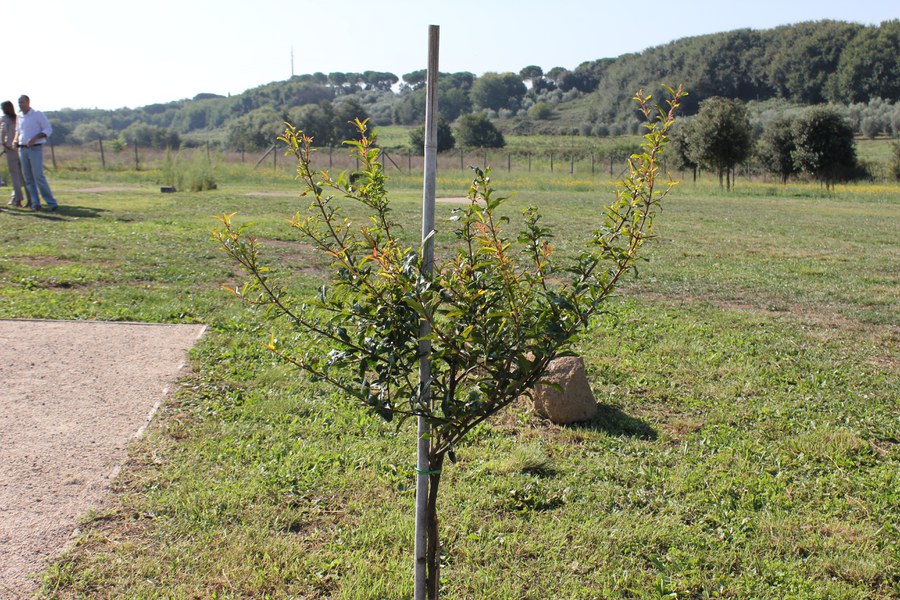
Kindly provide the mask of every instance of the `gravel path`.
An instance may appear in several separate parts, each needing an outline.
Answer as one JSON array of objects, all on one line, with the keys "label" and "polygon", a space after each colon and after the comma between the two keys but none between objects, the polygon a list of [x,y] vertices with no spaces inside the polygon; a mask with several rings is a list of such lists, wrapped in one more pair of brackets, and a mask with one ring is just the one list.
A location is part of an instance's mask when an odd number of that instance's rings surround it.
[{"label": "gravel path", "polygon": [[186,366],[187,351],[206,329],[198,325],[157,325],[95,322],[0,320],[0,599],[24,597],[38,587],[34,574],[43,569],[48,559],[58,555],[76,532],[79,518],[101,502],[125,457],[129,441],[139,436]]}]

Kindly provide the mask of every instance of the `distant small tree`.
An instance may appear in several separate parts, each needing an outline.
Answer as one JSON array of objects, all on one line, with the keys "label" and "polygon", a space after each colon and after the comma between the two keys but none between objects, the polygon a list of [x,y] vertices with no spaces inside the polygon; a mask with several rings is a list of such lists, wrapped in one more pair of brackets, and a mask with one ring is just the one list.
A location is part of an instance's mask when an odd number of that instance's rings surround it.
[{"label": "distant small tree", "polygon": [[527,90],[518,75],[511,73],[486,73],[474,81],[470,93],[473,104],[478,108],[496,110],[504,108],[517,109]]},{"label": "distant small tree", "polygon": [[226,138],[226,144],[232,148],[242,148],[248,150],[257,150],[269,147],[272,143],[273,133],[283,127],[284,116],[269,107],[263,107],[252,111],[247,114],[232,120],[227,127]]},{"label": "distant small tree", "polygon": [[794,160],[794,154],[796,147],[793,130],[794,124],[794,119],[785,116],[778,119],[765,129],[759,141],[757,152],[760,161],[768,172],[779,176],[783,185],[787,182],[789,177],[799,171]]},{"label": "distant small tree", "polygon": [[455,135],[456,139],[462,146],[469,147],[494,148],[501,148],[505,146],[505,140],[503,135],[485,115],[476,113],[464,115],[459,118]]},{"label": "distant small tree", "polygon": [[427,69],[419,69],[405,74],[401,77],[405,85],[412,90],[416,90],[424,87],[427,79]]},{"label": "distant small tree", "polygon": [[333,87],[338,88],[342,88],[347,81],[346,73],[342,72],[332,72],[328,74],[328,81]]},{"label": "distant small tree", "polygon": [[690,127],[691,121],[685,120],[681,120],[676,126],[671,129],[669,136],[669,167],[676,170],[683,171],[688,170],[692,172],[692,180],[696,182],[699,165],[692,157],[690,149]]},{"label": "distant small tree", "polygon": [[535,81],[543,77],[543,71],[541,67],[536,65],[529,65],[520,70],[519,75],[523,81],[529,81],[533,86]]},{"label": "distant small tree", "polygon": [[167,149],[165,148],[175,149],[179,148],[181,144],[180,136],[176,132],[140,122],[135,121],[121,132],[121,137],[125,143],[146,148]]},{"label": "distant small tree", "polygon": [[792,130],[793,139],[796,147],[791,154],[797,168],[825,184],[827,189],[833,189],[835,183],[852,178],[858,168],[853,129],[839,112],[830,107],[818,106],[810,109],[795,121]]},{"label": "distant small tree", "polygon": [[316,105],[307,105],[290,109],[287,118],[292,122],[302,126],[307,135],[314,138],[317,145],[322,146],[332,146],[339,142],[334,135],[334,128],[335,114],[333,106],[329,101]]},{"label": "distant small tree", "polygon": [[528,115],[532,118],[538,120],[547,120],[553,115],[554,111],[553,107],[546,102],[541,101],[533,105],[528,111]]},{"label": "distant small tree", "polygon": [[91,121],[83,123],[77,125],[72,133],[72,137],[78,142],[82,144],[93,142],[100,140],[107,140],[113,137],[113,133],[107,125],[98,121]]},{"label": "distant small tree", "polygon": [[[369,121],[369,116],[366,110],[356,98],[348,98],[334,104],[334,117],[332,122],[333,126],[331,134],[331,139],[337,144],[344,140],[353,138],[357,133],[353,123],[357,120],[362,121]],[[372,77],[388,75],[386,74],[378,73]]]},{"label": "distant small tree", "polygon": [[895,141],[891,143],[891,155],[888,167],[888,174],[889,178],[895,181],[900,181],[900,141]]},{"label": "distant small tree", "polygon": [[692,159],[699,164],[704,165],[717,171],[721,188],[725,179],[727,191],[732,189],[731,175],[732,169],[749,157],[752,149],[752,130],[745,106],[741,101],[720,97],[712,97],[701,102],[699,112],[693,120],[690,129],[689,145]]},{"label": "distant small tree", "polygon": [[[439,153],[453,149],[456,141],[450,126],[445,119],[439,117],[437,125],[437,149]],[[423,153],[425,142],[425,126],[410,131],[410,146],[412,150],[418,154]]]},{"label": "distant small tree", "polygon": [[545,77],[550,80],[557,84],[558,84],[560,79],[564,74],[568,72],[566,68],[559,66],[555,66],[545,73]]}]

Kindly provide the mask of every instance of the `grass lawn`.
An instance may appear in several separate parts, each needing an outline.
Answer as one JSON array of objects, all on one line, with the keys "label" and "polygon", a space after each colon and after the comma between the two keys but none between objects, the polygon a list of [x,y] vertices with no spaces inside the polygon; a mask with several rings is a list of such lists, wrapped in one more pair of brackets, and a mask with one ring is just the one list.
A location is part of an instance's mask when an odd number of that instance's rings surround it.
[{"label": "grass lawn", "polygon": [[[445,598],[753,598],[886,599],[900,594],[900,186],[849,185],[828,196],[819,186],[740,183],[731,195],[709,185],[684,183],[666,203],[639,278],[629,280],[579,345],[602,413],[593,423],[562,427],[540,420],[524,405],[515,406],[475,432],[443,477],[439,507],[444,553],[442,592]],[[209,239],[215,215],[239,211],[239,220],[253,222],[273,267],[300,293],[314,293],[327,262],[293,241],[287,219],[307,202],[289,196],[296,184],[227,179],[213,192],[165,194],[139,176],[119,174],[100,182],[83,173],[50,180],[63,206],[55,215],[0,212],[0,317],[208,323],[211,329],[192,354],[194,372],[163,408],[119,475],[110,507],[87,516],[79,542],[44,573],[42,598],[411,598],[415,444],[413,430],[386,424],[274,360],[262,346],[274,326],[220,289],[240,276]],[[607,181],[497,172],[496,186],[515,192],[510,208],[538,204],[555,230],[557,251],[573,254],[593,225],[590,215],[612,190]],[[396,178],[395,215],[416,237],[422,183],[412,176]],[[458,171],[439,179],[439,196],[463,196],[469,180]],[[451,205],[438,205],[438,224],[450,216]],[[97,185],[123,187],[119,191],[86,192]],[[451,243],[445,230],[437,244]]]}]

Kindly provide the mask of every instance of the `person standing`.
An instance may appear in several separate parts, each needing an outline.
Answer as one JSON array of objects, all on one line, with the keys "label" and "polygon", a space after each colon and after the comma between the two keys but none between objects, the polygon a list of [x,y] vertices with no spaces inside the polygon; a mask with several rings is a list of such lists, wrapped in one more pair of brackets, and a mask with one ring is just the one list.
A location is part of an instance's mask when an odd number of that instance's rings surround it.
[{"label": "person standing", "polygon": [[58,207],[58,202],[54,197],[44,174],[43,159],[43,148],[52,132],[52,128],[49,121],[43,113],[30,107],[30,98],[26,95],[22,95],[18,100],[20,111],[17,121],[17,129],[16,140],[24,178],[25,187],[31,200],[31,210],[37,211],[41,209],[40,201],[42,197],[46,205],[46,210],[53,213]]},{"label": "person standing", "polygon": [[23,206],[23,201],[22,189],[23,181],[21,166],[18,153],[14,143],[16,132],[17,117],[11,101],[4,101],[0,106],[2,113],[0,117],[0,143],[5,153],[13,191],[9,202],[9,206]]}]

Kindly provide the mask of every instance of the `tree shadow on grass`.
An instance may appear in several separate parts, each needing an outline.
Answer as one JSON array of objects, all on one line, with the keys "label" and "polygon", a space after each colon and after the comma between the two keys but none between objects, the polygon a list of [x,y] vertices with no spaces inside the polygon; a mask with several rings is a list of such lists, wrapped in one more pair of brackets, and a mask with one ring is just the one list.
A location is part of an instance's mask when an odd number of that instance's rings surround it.
[{"label": "tree shadow on grass", "polygon": [[598,404],[598,413],[591,421],[569,425],[575,429],[584,429],[604,432],[612,436],[623,437],[631,437],[651,441],[657,439],[658,433],[649,423],[629,415],[614,406],[603,404]]},{"label": "tree shadow on grass", "polygon": [[106,209],[102,209],[91,207],[87,207],[68,205],[60,205],[57,211],[47,214],[62,217],[83,218],[98,218],[103,213],[110,212]]}]

